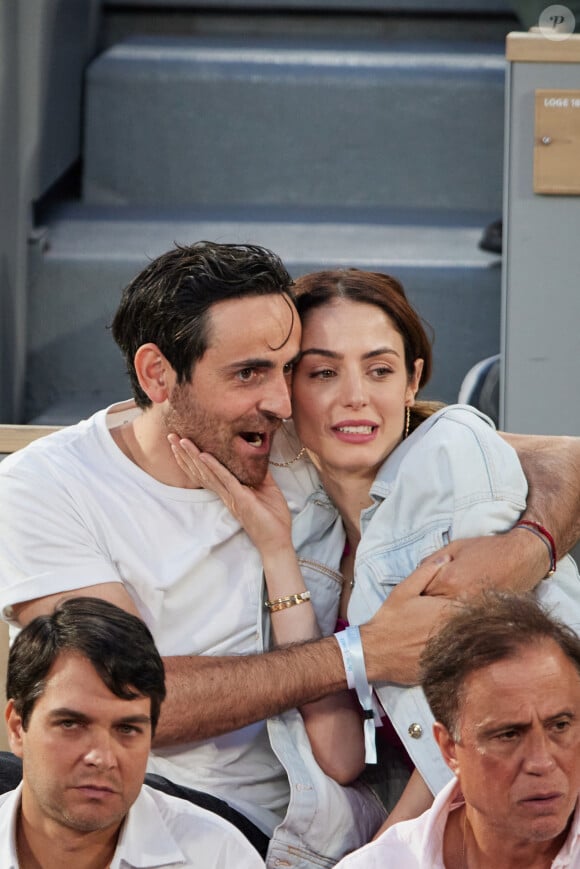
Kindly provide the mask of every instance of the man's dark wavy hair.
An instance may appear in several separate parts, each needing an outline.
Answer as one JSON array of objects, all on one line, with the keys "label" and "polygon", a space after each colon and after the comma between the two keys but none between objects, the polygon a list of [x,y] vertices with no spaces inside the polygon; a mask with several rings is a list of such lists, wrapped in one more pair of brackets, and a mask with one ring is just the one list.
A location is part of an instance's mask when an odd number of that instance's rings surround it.
[{"label": "man's dark wavy hair", "polygon": [[6,696],[14,701],[14,707],[26,731],[35,703],[44,693],[47,675],[58,657],[64,653],[75,653],[87,659],[93,666],[108,689],[118,697],[130,700],[140,695],[151,699],[151,722],[153,735],[159,718],[161,704],[166,695],[164,667],[150,631],[139,618],[104,600],[88,597],[65,599],[50,615],[42,615],[31,621],[17,636],[10,650],[7,671]]},{"label": "man's dark wavy hair", "polygon": [[220,244],[207,241],[200,241],[188,246],[178,245],[154,260],[132,280],[125,290],[112,324],[113,336],[124,356],[136,404],[143,409],[151,405],[151,401],[139,384],[134,365],[135,354],[140,346],[150,342],[156,345],[174,369],[179,385],[190,380],[195,362],[199,361],[206,351],[210,337],[210,308],[221,301],[253,296],[280,294],[291,297],[292,279],[278,256],[267,249],[257,245]]}]

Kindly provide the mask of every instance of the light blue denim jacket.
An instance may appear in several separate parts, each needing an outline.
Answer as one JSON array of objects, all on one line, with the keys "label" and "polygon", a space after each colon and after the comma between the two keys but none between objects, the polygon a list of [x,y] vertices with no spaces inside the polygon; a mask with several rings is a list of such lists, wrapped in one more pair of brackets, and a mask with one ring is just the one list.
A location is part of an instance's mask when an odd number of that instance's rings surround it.
[{"label": "light blue denim jacket", "polygon": [[[390,455],[381,468],[371,489],[373,504],[361,514],[362,537],[356,555],[355,582],[348,613],[351,624],[360,624],[370,619],[393,588],[415,570],[422,560],[452,540],[502,532],[510,528],[526,507],[527,484],[515,451],[496,433],[490,420],[471,407],[455,405],[442,409],[423,423]],[[451,776],[432,737],[433,718],[421,689],[385,683],[376,686],[376,693],[420,772],[433,792],[438,792]],[[580,630],[580,578],[573,559],[566,557],[560,561],[555,575],[538,586],[537,595],[556,615],[576,629]],[[323,496],[318,492],[317,500],[323,504]]]}]

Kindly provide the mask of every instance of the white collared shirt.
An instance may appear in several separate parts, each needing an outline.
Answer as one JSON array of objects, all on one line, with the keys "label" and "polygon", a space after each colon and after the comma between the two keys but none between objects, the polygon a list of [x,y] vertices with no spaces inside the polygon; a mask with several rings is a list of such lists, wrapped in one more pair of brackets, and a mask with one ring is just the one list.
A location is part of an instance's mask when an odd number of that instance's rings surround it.
[{"label": "white collared shirt", "polygon": [[[263,869],[264,864],[257,852],[239,830],[219,816],[185,801],[144,786],[131,808],[121,831],[110,869],[159,869],[169,867],[179,867],[186,869]],[[21,796],[22,784],[16,789],[0,796],[0,866],[4,869],[19,869],[16,847],[16,822]]]}]

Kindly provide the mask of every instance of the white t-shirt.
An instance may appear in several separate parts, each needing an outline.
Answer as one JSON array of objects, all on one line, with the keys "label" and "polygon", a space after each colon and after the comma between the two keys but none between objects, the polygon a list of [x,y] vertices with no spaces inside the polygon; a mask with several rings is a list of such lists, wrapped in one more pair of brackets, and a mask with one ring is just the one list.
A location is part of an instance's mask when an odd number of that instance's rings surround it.
[{"label": "white t-shirt", "polygon": [[[264,864],[257,852],[239,830],[222,818],[197,806],[143,786],[123,825],[110,869],[139,869],[146,866],[150,869],[168,869],[173,866],[187,869],[263,869]],[[0,796],[0,866],[4,869],[19,869],[15,838],[16,821],[20,802],[22,785],[17,789]]]},{"label": "white t-shirt", "polygon": [[[0,466],[3,496],[0,500],[0,522],[4,528],[0,558],[0,605],[6,618],[10,618],[10,604],[101,583],[123,581],[152,632],[162,656],[250,654],[261,651],[262,569],[258,553],[217,495],[205,490],[183,489],[159,483],[120,452],[108,430],[138,413],[133,402],[125,402],[31,445],[27,450],[8,457]],[[269,834],[284,815],[290,795],[286,773],[271,749],[264,721],[206,741],[155,750],[149,769],[177,783],[222,797]],[[312,472],[306,469],[283,478],[291,509],[298,511],[313,488]]]}]

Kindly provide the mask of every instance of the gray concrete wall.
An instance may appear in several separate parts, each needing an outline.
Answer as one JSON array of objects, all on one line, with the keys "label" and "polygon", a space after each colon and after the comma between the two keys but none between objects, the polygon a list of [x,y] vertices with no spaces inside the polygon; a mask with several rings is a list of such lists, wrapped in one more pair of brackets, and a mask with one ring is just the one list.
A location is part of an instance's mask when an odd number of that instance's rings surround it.
[{"label": "gray concrete wall", "polygon": [[508,86],[504,223],[504,268],[502,294],[503,322],[502,329],[503,381],[500,426],[508,430],[542,434],[580,435],[580,403],[578,399],[578,361],[580,353],[580,195],[537,195],[533,191],[534,99],[536,89],[580,89],[580,63],[516,63],[511,64]]},{"label": "gray concrete wall", "polygon": [[372,11],[387,12],[418,12],[427,13],[431,12],[488,13],[506,12],[510,10],[510,0],[105,0],[105,5],[112,7],[138,7],[157,6],[178,7],[192,9],[202,8],[235,9],[277,9],[284,10],[293,9],[313,11],[321,10],[331,12],[339,10],[350,12]]},{"label": "gray concrete wall", "polygon": [[20,411],[24,380],[25,344],[24,262],[25,238],[19,195],[18,153],[20,138],[19,134],[18,71],[18,48],[14,35],[17,31],[18,11],[16,3],[8,1],[0,5],[0,168],[0,178],[2,190],[2,203],[0,209],[0,420],[11,421]]},{"label": "gray concrete wall", "polygon": [[0,4],[0,187],[2,194],[0,213],[0,422],[18,421],[21,416],[25,376],[26,312],[26,247],[32,225],[31,206],[74,162],[80,154],[82,89],[84,68],[95,52],[100,0],[3,0]]}]

